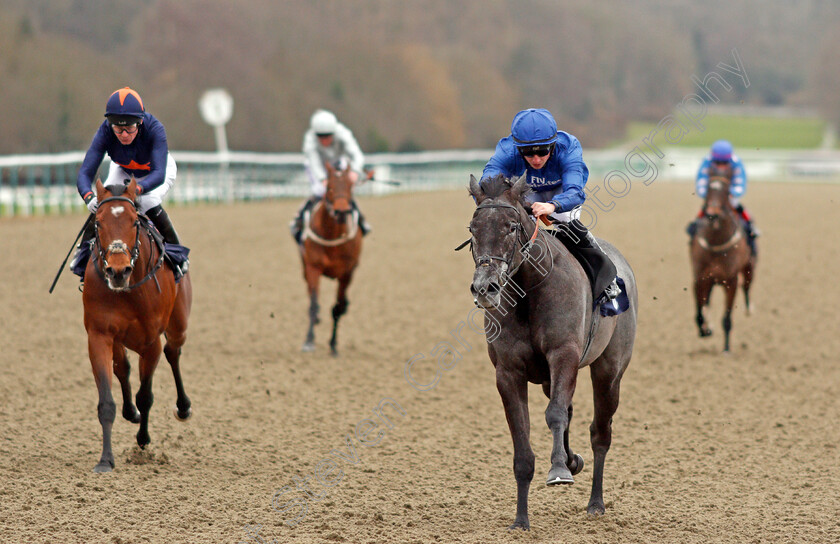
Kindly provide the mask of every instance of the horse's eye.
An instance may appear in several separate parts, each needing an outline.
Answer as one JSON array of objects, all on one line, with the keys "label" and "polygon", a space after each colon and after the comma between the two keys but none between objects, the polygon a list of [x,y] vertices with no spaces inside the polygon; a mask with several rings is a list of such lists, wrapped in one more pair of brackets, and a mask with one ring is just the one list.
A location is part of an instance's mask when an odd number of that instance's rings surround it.
[{"label": "horse's eye", "polygon": [[512,233],[517,231],[518,225],[516,222],[511,222],[510,227],[510,232]]}]

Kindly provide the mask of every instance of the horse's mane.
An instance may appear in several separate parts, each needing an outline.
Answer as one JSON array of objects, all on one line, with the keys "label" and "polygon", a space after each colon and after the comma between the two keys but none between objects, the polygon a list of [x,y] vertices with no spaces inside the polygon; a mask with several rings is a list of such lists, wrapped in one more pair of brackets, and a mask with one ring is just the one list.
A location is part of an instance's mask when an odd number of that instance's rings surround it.
[{"label": "horse's mane", "polygon": [[[517,179],[508,179],[502,174],[498,174],[494,176],[486,179],[481,184],[482,189],[487,198],[497,198],[502,196],[505,192],[509,192]],[[523,195],[530,191],[530,188],[523,193]]]}]

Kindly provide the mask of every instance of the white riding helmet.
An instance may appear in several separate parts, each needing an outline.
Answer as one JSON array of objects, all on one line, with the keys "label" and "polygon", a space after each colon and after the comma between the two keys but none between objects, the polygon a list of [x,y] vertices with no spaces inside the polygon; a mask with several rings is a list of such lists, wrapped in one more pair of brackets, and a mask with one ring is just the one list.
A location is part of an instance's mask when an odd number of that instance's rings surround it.
[{"label": "white riding helmet", "polygon": [[336,116],[330,111],[319,109],[311,116],[311,129],[318,135],[324,134],[326,135],[334,133],[338,124]]}]

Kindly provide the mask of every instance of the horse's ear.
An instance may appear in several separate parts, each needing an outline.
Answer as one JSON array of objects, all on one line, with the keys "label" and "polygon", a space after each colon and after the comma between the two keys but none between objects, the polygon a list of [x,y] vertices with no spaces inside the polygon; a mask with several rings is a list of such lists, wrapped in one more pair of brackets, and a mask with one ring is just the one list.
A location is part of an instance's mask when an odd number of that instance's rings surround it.
[{"label": "horse's ear", "polygon": [[530,189],[527,183],[526,177],[527,173],[523,173],[519,178],[515,180],[513,184],[512,183],[511,194],[512,198],[516,201],[521,201],[522,198]]},{"label": "horse's ear", "polygon": [[136,178],[132,175],[129,185],[126,188],[126,197],[134,201],[137,195],[137,185]]},{"label": "horse's ear", "polygon": [[100,203],[105,198],[105,194],[106,190],[102,183],[100,178],[96,178],[95,188],[97,199]]},{"label": "horse's ear", "polygon": [[324,163],[327,172],[329,176],[331,176],[335,173],[335,169],[329,160]]},{"label": "horse's ear", "polygon": [[480,204],[486,197],[486,196],[480,184],[472,173],[470,176],[469,192],[475,199],[477,204]]}]

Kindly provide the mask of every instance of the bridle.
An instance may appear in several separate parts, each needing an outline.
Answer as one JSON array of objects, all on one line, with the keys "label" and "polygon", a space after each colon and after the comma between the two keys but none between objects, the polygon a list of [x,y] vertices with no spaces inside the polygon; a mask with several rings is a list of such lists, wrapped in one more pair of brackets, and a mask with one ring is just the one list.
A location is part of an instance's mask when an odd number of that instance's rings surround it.
[{"label": "bridle", "polygon": [[[104,248],[99,235],[100,223],[98,219],[94,221],[95,243],[98,250],[98,254],[94,262],[94,267],[101,279],[105,280],[103,269],[109,268],[108,257],[117,254],[123,254],[128,255],[130,259],[129,266],[134,269],[140,250],[140,233],[142,225],[139,213],[133,225],[135,232],[135,242],[130,251],[124,242],[113,242]],[[147,272],[146,276],[135,284],[127,286],[123,291],[130,291],[145,283],[154,277],[160,291],[160,286],[157,282],[156,273],[163,264],[165,252],[161,242],[157,241],[160,256],[152,269]],[[133,200],[122,196],[112,196],[99,201],[99,206],[109,202],[127,202],[137,211],[136,205]],[[98,266],[101,258],[103,267]],[[149,232],[149,238],[155,239]]]},{"label": "bridle", "polygon": [[[522,264],[527,259],[523,258],[513,269],[510,269],[517,251],[523,254],[529,251],[533,245],[539,233],[539,226],[535,224],[533,232],[525,243],[521,242],[523,234],[527,236],[527,233],[521,221],[517,220],[512,223],[512,229],[517,232],[516,241],[506,258],[494,255],[484,255],[476,256],[475,251],[474,237],[472,237],[458,246],[455,250],[457,251],[469,244],[471,253],[477,266],[488,265],[494,260],[499,261],[504,265],[503,270],[503,275],[509,278],[516,274]],[[509,204],[496,202],[498,203],[484,203],[477,206],[475,213],[483,209],[506,208],[516,211],[518,216],[520,210],[515,206]],[[553,265],[553,257],[551,260]]]},{"label": "bridle", "polygon": [[[359,228],[358,223],[358,212],[351,207],[346,213],[344,220],[347,228],[343,234],[336,238],[330,239],[324,238],[312,229],[310,223],[310,217],[317,211],[319,206],[323,206],[331,217],[339,222],[338,213],[335,209],[333,202],[334,198],[330,198],[330,193],[335,190],[330,188],[328,183],[327,191],[322,198],[311,211],[304,212],[304,226],[302,239],[309,239],[321,246],[329,247],[333,247],[344,244],[355,237]],[[343,176],[343,172],[337,171],[335,176]],[[349,206],[350,197],[347,197]]]},{"label": "bridle", "polygon": [[[723,252],[734,246],[742,238],[742,229],[738,226],[736,217],[734,232],[726,242],[716,245],[712,245],[702,236],[697,236],[697,242],[705,250],[715,253]],[[710,214],[708,211],[709,206],[708,202],[710,192],[707,193],[703,208],[703,217],[715,223],[720,217],[721,213]],[[714,181],[710,181],[707,191],[715,190],[720,190],[722,185],[724,189],[728,188],[729,184],[719,179],[715,179]],[[726,212],[726,204],[722,204],[721,209],[722,213]],[[728,190],[723,198],[728,200]]]}]

